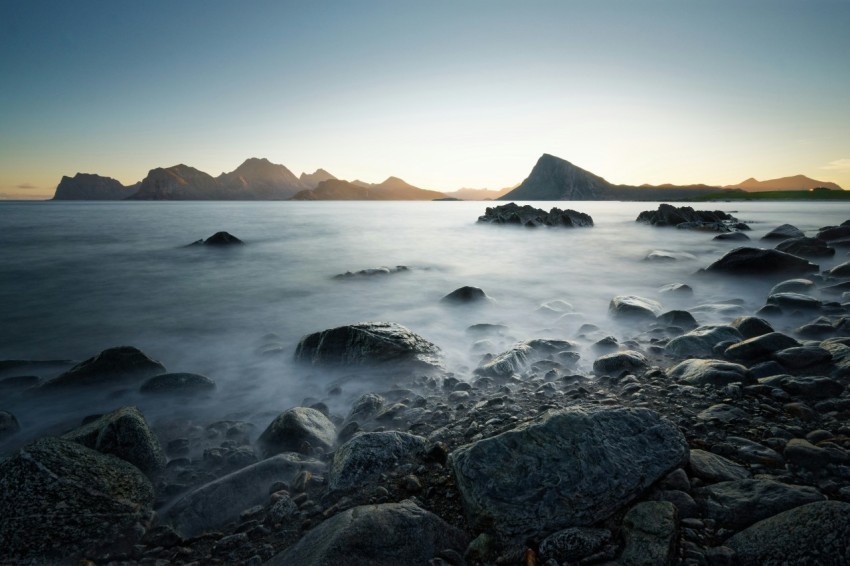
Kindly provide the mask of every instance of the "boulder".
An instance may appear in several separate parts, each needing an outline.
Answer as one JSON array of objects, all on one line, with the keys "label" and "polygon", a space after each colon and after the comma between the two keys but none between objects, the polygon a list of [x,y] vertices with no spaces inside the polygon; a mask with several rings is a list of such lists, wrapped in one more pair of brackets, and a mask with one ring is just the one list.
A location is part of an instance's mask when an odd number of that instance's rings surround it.
[{"label": "boulder", "polygon": [[96,387],[108,385],[119,385],[124,386],[166,372],[165,367],[136,348],[128,345],[104,350],[97,355],[80,363],[53,379],[46,382],[40,388],[44,390],[55,390],[73,387]]},{"label": "boulder", "polygon": [[850,503],[835,501],[822,501],[806,504],[780,513],[756,523],[728,539],[725,544],[736,552],[736,561],[743,566],[752,566],[790,564],[850,564]]},{"label": "boulder", "polygon": [[748,463],[771,467],[784,467],[784,460],[780,454],[771,448],[743,437],[729,436],[725,437],[724,443],[726,448],[731,448],[734,452],[737,459]]},{"label": "boulder", "polygon": [[426,442],[424,438],[409,433],[392,431],[365,433],[355,436],[337,449],[333,457],[328,476],[328,485],[331,490],[343,490],[354,489],[405,462],[417,458],[426,452]]},{"label": "boulder", "polygon": [[618,563],[623,565],[634,566],[642,565],[649,566],[668,565],[673,563],[678,535],[678,515],[676,507],[672,503],[664,501],[641,502],[630,509],[623,519],[623,535],[625,542],[625,547]]},{"label": "boulder", "polygon": [[734,341],[740,341],[742,337],[739,331],[732,326],[720,325],[705,325],[699,327],[671,340],[665,347],[665,353],[671,356],[679,358],[694,357],[707,357],[713,355],[715,346],[723,342]]},{"label": "boulder", "polygon": [[731,326],[739,331],[744,339],[752,338],[773,332],[773,327],[765,320],[757,317],[749,316],[743,316],[737,318],[730,323]]},{"label": "boulder", "polygon": [[705,517],[717,521],[718,525],[728,528],[738,530],[786,510],[806,504],[827,499],[814,487],[791,485],[771,480],[742,479],[733,481],[721,482],[695,490],[696,499],[701,502]]},{"label": "boulder", "polygon": [[767,240],[775,239],[786,240],[792,238],[800,238],[805,237],[805,234],[800,230],[794,226],[789,224],[784,224],[771,230],[760,239]]},{"label": "boulder", "polygon": [[598,374],[603,375],[619,375],[625,372],[642,372],[649,368],[649,362],[643,354],[637,351],[628,350],[626,351],[616,352],[604,355],[595,360],[593,364],[593,371]]},{"label": "boulder", "polygon": [[792,369],[799,369],[828,362],[832,359],[832,354],[828,351],[817,346],[802,346],[789,348],[779,351],[774,354],[774,359],[786,367]]},{"label": "boulder", "polygon": [[593,220],[589,215],[569,209],[563,210],[553,207],[548,213],[544,210],[535,208],[529,205],[520,206],[512,203],[499,206],[486,208],[485,214],[478,218],[478,223],[505,224],[513,224],[534,227],[540,226],[581,227],[593,227]]},{"label": "boulder", "polygon": [[334,279],[341,279],[364,278],[388,275],[398,273],[408,272],[412,269],[407,266],[400,265],[393,267],[388,267],[368,268],[354,272],[348,271],[334,276]]},{"label": "boulder", "polygon": [[540,560],[555,560],[559,563],[580,560],[601,551],[612,539],[612,533],[607,529],[583,527],[570,527],[556,532],[546,537],[539,545]]},{"label": "boulder", "polygon": [[772,332],[766,334],[747,339],[728,347],[725,351],[725,356],[729,359],[737,361],[748,362],[759,361],[770,356],[776,352],[787,348],[801,346],[794,338],[778,332]]},{"label": "boulder", "polygon": [[819,239],[827,241],[840,240],[850,237],[850,226],[843,225],[836,227],[829,227],[821,229],[816,236]]},{"label": "boulder", "polygon": [[816,238],[800,237],[788,239],[778,244],[774,249],[802,257],[811,257],[815,258],[822,257],[831,257],[835,255],[835,249],[829,246],[825,241]]},{"label": "boulder", "polygon": [[384,365],[411,365],[415,367],[434,368],[442,368],[440,349],[432,343],[399,324],[390,322],[364,322],[318,332],[302,338],[296,349],[295,360],[316,365],[345,366]]},{"label": "boulder", "polygon": [[828,399],[841,396],[846,387],[838,380],[824,376],[794,376],[782,374],[759,379],[759,383],[783,389],[790,395],[808,400],[817,400]]},{"label": "boulder", "polygon": [[468,541],[466,535],[434,514],[419,507],[409,499],[398,503],[359,506],[339,513],[321,523],[311,530],[294,545],[265,562],[265,566],[286,566],[299,564],[321,566],[357,566],[367,564],[375,566],[395,566],[403,564],[429,564],[432,559],[445,550],[452,550],[456,553],[463,553]]},{"label": "boulder", "polygon": [[669,262],[693,260],[698,259],[693,254],[682,252],[674,252],[662,250],[653,250],[647,254],[644,258],[645,261],[661,262]]},{"label": "boulder", "polygon": [[225,231],[220,231],[203,241],[203,245],[210,246],[233,246],[244,245],[243,241]]},{"label": "boulder", "polygon": [[680,328],[685,331],[689,331],[698,327],[698,323],[690,312],[682,310],[673,310],[664,313],[657,317],[657,323],[667,326],[671,326]]},{"label": "boulder", "polygon": [[653,320],[662,313],[662,307],[658,302],[635,296],[616,296],[611,301],[609,305],[609,314],[616,319],[638,321]]},{"label": "boulder", "polygon": [[813,281],[809,279],[799,278],[786,280],[777,284],[769,291],[768,295],[771,295],[781,293],[800,293],[805,294],[814,289],[815,285]]},{"label": "boulder", "polygon": [[802,258],[778,250],[746,247],[740,247],[729,252],[706,268],[705,271],[709,273],[743,275],[780,276],[790,274],[796,274],[803,275],[819,271],[818,266]]},{"label": "boulder", "polygon": [[442,303],[463,304],[484,302],[488,302],[489,298],[482,289],[476,287],[464,286],[448,294],[441,299]]},{"label": "boulder", "polygon": [[667,204],[660,204],[657,210],[653,211],[644,211],[639,214],[636,220],[638,222],[647,223],[656,226],[677,226],[684,223],[688,223],[701,224],[705,223],[712,224],[720,224],[738,221],[732,216],[719,210],[713,211],[695,210],[691,207],[685,206],[681,207],[677,207]]},{"label": "boulder", "polygon": [[272,421],[260,436],[257,442],[265,458],[284,452],[301,452],[305,442],[313,448],[320,448],[324,451],[329,451],[334,447],[336,436],[336,427],[325,415],[315,409],[303,407],[295,407],[280,414]]},{"label": "boulder", "polygon": [[688,359],[667,370],[667,377],[694,386],[710,385],[719,388],[735,383],[748,383],[752,381],[747,368],[742,365],[719,360],[704,359]]},{"label": "boulder", "polygon": [[261,461],[219,478],[192,491],[180,498],[167,513],[167,518],[184,538],[195,536],[207,530],[217,528],[238,519],[241,512],[250,507],[266,503],[268,499],[269,489],[274,483],[282,481],[289,483],[299,473],[306,470],[312,473],[321,473],[324,469],[324,464],[316,460],[303,458],[294,453],[284,453]]},{"label": "boulder", "polygon": [[165,469],[166,458],[157,437],[150,428],[142,413],[135,406],[125,406],[102,416],[66,434],[61,438],[78,443],[102,453],[113,455],[134,465],[149,477],[153,476]]},{"label": "boulder", "polygon": [[575,526],[590,526],[608,517],[640,495],[656,481],[687,461],[688,448],[682,433],[670,422],[649,409],[603,408],[585,408],[576,406],[560,411],[550,411],[512,430],[460,447],[451,453],[450,460],[467,516],[473,529],[489,523],[488,527],[507,537],[531,536]]},{"label": "boulder", "polygon": [[680,297],[689,297],[693,296],[693,288],[684,283],[671,283],[666,285],[665,285],[658,289],[658,294]]},{"label": "boulder", "polygon": [[746,234],[737,230],[732,232],[725,232],[714,236],[713,240],[736,241],[745,241],[750,240],[750,237]]},{"label": "boulder", "polygon": [[734,421],[745,422],[750,419],[750,415],[746,412],[736,407],[724,403],[720,403],[708,407],[696,415],[698,419],[706,421],[719,421],[725,423],[729,423]]},{"label": "boulder", "polygon": [[519,343],[510,349],[482,362],[480,366],[475,370],[475,374],[493,377],[507,377],[515,373],[521,373],[525,371],[533,364],[542,360],[551,359],[559,353],[571,351],[576,348],[575,344],[569,341],[557,340],[536,339]]},{"label": "boulder", "polygon": [[785,292],[781,293],[771,294],[767,299],[767,305],[777,305],[784,310],[818,310],[821,306],[821,301],[810,296],[798,293]]},{"label": "boulder", "polygon": [[0,464],[0,550],[3,562],[43,564],[71,563],[83,558],[94,558],[103,554],[127,552],[142,538],[152,515],[154,492],[150,481],[134,466],[114,456],[103,454],[71,441],[47,437],[29,444]]},{"label": "boulder", "polygon": [[208,377],[203,375],[191,373],[166,373],[149,378],[142,383],[140,387],[140,393],[151,394],[193,395],[210,392],[214,390],[216,386],[215,381]]},{"label": "boulder", "polygon": [[747,468],[715,453],[693,448],[690,452],[690,457],[688,465],[692,475],[710,483],[722,482],[746,479],[750,478],[751,474]]},{"label": "boulder", "polygon": [[850,262],[845,262],[840,264],[839,264],[826,271],[826,274],[832,277],[839,278],[846,278],[850,277]]},{"label": "boulder", "polygon": [[5,411],[0,411],[0,442],[20,431],[20,425],[16,417],[12,413]]}]

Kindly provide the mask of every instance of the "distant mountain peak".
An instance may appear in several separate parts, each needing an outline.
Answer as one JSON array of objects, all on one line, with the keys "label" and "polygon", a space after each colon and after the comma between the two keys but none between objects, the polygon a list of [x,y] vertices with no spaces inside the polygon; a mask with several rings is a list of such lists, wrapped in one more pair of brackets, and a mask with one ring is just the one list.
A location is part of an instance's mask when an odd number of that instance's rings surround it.
[{"label": "distant mountain peak", "polygon": [[318,184],[324,181],[337,179],[334,175],[319,167],[314,173],[310,174],[302,172],[299,178],[302,185],[309,189],[317,188]]},{"label": "distant mountain peak", "polygon": [[819,187],[823,187],[835,190],[843,190],[840,186],[835,183],[824,181],[815,180],[799,173],[796,175],[763,181],[759,181],[751,177],[740,183],[727,186],[723,188],[738,188],[753,192],[770,191],[795,190],[809,190]]},{"label": "distant mountain peak", "polygon": [[606,180],[587,171],[563,159],[545,152],[538,160],[528,177],[514,190],[499,198],[499,200],[596,200],[600,198],[601,193],[612,186]]}]

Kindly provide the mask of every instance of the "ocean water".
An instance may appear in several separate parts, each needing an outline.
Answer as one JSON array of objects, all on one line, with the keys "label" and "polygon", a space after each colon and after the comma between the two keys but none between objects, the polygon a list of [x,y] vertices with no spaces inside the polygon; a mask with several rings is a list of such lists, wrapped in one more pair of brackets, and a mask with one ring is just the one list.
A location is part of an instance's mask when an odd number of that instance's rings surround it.
[{"label": "ocean water", "polygon": [[[640,211],[657,208],[658,203],[582,202],[530,203],[538,207],[568,207],[592,215],[596,226],[588,229],[534,229],[476,224],[489,202],[10,202],[0,205],[0,359],[85,359],[107,348],[126,344],[138,347],[173,371],[200,372],[218,381],[214,395],[192,402],[144,398],[133,392],[101,399],[68,397],[48,404],[32,396],[0,397],[0,410],[13,410],[24,428],[16,442],[46,431],[69,426],[85,415],[137,403],[150,419],[191,411],[198,419],[242,418],[264,427],[274,415],[309,398],[324,401],[344,414],[347,403],[372,384],[292,363],[292,355],[300,338],[315,331],[360,321],[383,320],[401,323],[443,348],[448,370],[467,380],[483,352],[505,348],[515,341],[533,338],[574,339],[581,324],[591,323],[622,341],[642,330],[617,326],[606,313],[614,295],[633,294],[661,301],[665,309],[689,308],[701,324],[729,320],[735,311],[756,312],[773,281],[709,279],[694,274],[740,243],[713,241],[714,234],[652,227],[634,222]],[[749,202],[696,206],[723,210],[750,224],[754,246],[768,230],[788,222],[812,235],[820,227],[850,219],[850,206],[840,203]],[[464,284],[482,288],[493,301],[479,307],[448,307],[439,299]],[[235,250],[184,246],[224,229],[247,243]],[[466,329],[477,322],[508,325],[508,335],[483,346]],[[334,279],[335,274],[383,266],[407,265],[411,270],[386,276]],[[659,287],[677,281],[693,286],[694,298],[673,301],[658,294]],[[683,254],[677,262],[646,261],[646,255],[656,249]],[[552,300],[570,303],[560,315],[538,307]],[[841,249],[834,259],[819,263],[823,269],[848,259]],[[279,347],[277,356],[257,353],[269,342]],[[588,370],[594,355],[585,350],[579,370]],[[331,385],[341,384],[342,394],[328,395]]]}]

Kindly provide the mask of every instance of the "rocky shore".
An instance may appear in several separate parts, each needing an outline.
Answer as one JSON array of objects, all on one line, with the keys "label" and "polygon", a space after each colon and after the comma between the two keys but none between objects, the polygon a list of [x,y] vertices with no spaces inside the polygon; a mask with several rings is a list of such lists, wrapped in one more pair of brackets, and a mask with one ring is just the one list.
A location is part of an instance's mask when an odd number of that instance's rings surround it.
[{"label": "rocky shore", "polygon": [[[826,248],[843,255],[850,236],[850,220],[809,237],[781,225],[764,247],[738,247],[704,269],[698,284],[734,279],[775,282],[757,312],[746,312],[733,300],[713,308],[728,315],[725,324],[699,325],[700,311],[689,307],[690,286],[672,281],[658,292],[664,301],[629,295],[611,297],[608,327],[586,324],[570,335],[514,336],[510,328],[482,318],[467,330],[471,349],[482,353],[475,368],[463,373],[447,369],[440,345],[393,321],[360,322],[307,335],[289,355],[320,372],[344,369],[378,383],[343,412],[332,411],[323,399],[309,399],[280,413],[262,427],[235,419],[198,422],[184,417],[151,424],[135,406],[118,406],[57,435],[44,436],[6,455],[0,466],[0,564],[270,564],[572,565],[577,564],[850,564],[850,261],[823,271],[817,263]],[[138,390],[142,394],[182,398],[216,394],[216,383],[204,375],[172,372],[137,348],[121,345],[70,367],[62,362],[0,362],[0,392],[58,403],[66,392]],[[742,235],[745,227],[732,217],[669,207],[637,218],[651,231],[667,226]],[[494,222],[538,226],[594,226],[579,213],[487,209]],[[477,302],[499,300],[468,286],[444,304],[446,309],[472,309]],[[21,434],[18,418],[0,406],[0,443]],[[14,372],[16,368],[62,368],[48,380]],[[545,307],[557,315],[569,309],[554,303]]]}]

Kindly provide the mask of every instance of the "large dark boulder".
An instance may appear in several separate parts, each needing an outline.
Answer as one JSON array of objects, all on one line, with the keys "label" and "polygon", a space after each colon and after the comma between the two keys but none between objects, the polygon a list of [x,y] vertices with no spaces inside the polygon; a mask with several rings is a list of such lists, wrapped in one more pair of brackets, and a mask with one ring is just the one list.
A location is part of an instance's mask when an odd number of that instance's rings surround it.
[{"label": "large dark boulder", "polygon": [[714,348],[720,343],[732,341],[737,342],[743,338],[739,331],[734,327],[725,325],[705,325],[696,328],[681,336],[672,339],[665,347],[665,353],[676,358],[709,357],[714,354]]},{"label": "large dark boulder", "polygon": [[823,228],[817,233],[816,238],[827,241],[831,241],[844,239],[850,237],[850,225],[842,225],[837,227],[829,227]]},{"label": "large dark boulder", "polygon": [[165,394],[185,396],[186,395],[194,395],[208,393],[214,390],[216,386],[215,381],[206,376],[198,374],[180,372],[182,373],[168,373],[159,375],[149,378],[140,385],[140,393],[151,394]]},{"label": "large dark boulder", "polygon": [[696,490],[696,499],[700,501],[704,516],[712,519],[724,527],[739,530],[756,522],[791,508],[826,499],[817,489],[812,487],[791,485],[771,480],[751,479],[743,479],[733,481],[721,482]]},{"label": "large dark boulder", "polygon": [[102,453],[113,455],[134,465],[147,475],[152,476],[160,472],[165,468],[166,458],[157,437],[150,428],[142,413],[136,407],[126,406],[98,418],[66,434],[61,438],[76,442]]},{"label": "large dark boulder", "polygon": [[464,286],[444,296],[441,300],[441,302],[449,304],[468,304],[485,302],[489,299],[483,290],[479,288],[470,286]]},{"label": "large dark boulder", "polygon": [[685,438],[674,425],[651,410],[643,409],[573,407],[562,411],[551,411],[510,431],[463,446],[451,453],[450,461],[468,518],[473,528],[488,527],[507,537],[533,536],[573,526],[590,526],[612,515],[642,493],[657,480],[687,461],[688,450]]},{"label": "large dark boulder", "polygon": [[742,275],[775,275],[804,274],[813,273],[819,270],[818,266],[802,258],[780,251],[768,249],[745,247],[740,247],[729,252],[706,268],[705,272],[712,273]]},{"label": "large dark boulder", "polygon": [[662,306],[658,302],[641,297],[628,295],[621,295],[613,298],[609,304],[609,314],[614,318],[622,320],[638,321],[652,321],[662,314]]},{"label": "large dark boulder", "polygon": [[475,371],[476,374],[493,377],[507,377],[515,373],[523,373],[534,363],[543,360],[555,360],[560,353],[576,349],[576,344],[568,341],[558,340],[534,339],[517,344],[510,349],[482,362]]},{"label": "large dark boulder", "polygon": [[774,249],[802,257],[831,257],[835,255],[835,249],[831,247],[824,241],[817,238],[800,237],[785,240],[778,244]]},{"label": "large dark boulder", "polygon": [[589,215],[569,209],[563,210],[553,207],[549,212],[526,205],[520,206],[514,203],[509,203],[499,206],[486,208],[485,214],[479,217],[478,223],[505,224],[512,224],[532,227],[541,226],[582,227],[593,227],[593,221]]},{"label": "large dark boulder", "polygon": [[408,364],[433,368],[442,368],[440,348],[400,324],[389,322],[364,322],[322,331],[306,336],[299,342],[295,354],[295,360],[316,365],[358,366],[382,364]]},{"label": "large dark boulder", "polygon": [[753,381],[746,367],[742,365],[718,360],[688,359],[667,370],[667,377],[691,385],[699,387],[709,385],[719,388],[735,383],[748,383]]},{"label": "large dark boulder", "polygon": [[133,384],[155,375],[165,373],[167,369],[160,363],[152,359],[143,352],[134,347],[128,346],[122,346],[104,350],[95,356],[80,363],[53,379],[46,382],[40,388],[44,390],[55,390],[74,387],[93,387],[117,385],[122,386]]},{"label": "large dark boulder", "polygon": [[399,465],[424,454],[426,449],[425,438],[408,433],[395,431],[378,432],[364,433],[356,436],[341,446],[336,450],[329,472],[328,483],[330,490],[343,490],[354,489]]},{"label": "large dark boulder", "polygon": [[[638,222],[647,223],[656,226],[677,226],[684,223],[707,224],[717,224],[722,226],[725,223],[738,222],[733,216],[718,210],[714,211],[695,210],[691,207],[685,206],[681,207],[677,207],[667,204],[660,204],[657,210],[653,211],[644,211],[639,214],[636,220]],[[729,229],[725,227],[717,231],[728,231]]]},{"label": "large dark boulder", "polygon": [[788,348],[801,346],[794,338],[778,332],[773,332],[744,340],[730,346],[726,349],[724,355],[729,359],[746,363],[759,361],[770,356],[774,353]]},{"label": "large dark boulder", "polygon": [[17,419],[13,414],[6,411],[0,411],[0,442],[20,431],[20,425]]},{"label": "large dark boulder", "polygon": [[227,232],[223,231],[220,231],[211,236],[202,243],[207,246],[223,246],[244,245],[243,241]]},{"label": "large dark boulder", "polygon": [[771,230],[760,239],[765,240],[786,240],[792,238],[802,238],[806,235],[800,230],[794,226],[789,224],[784,224]]},{"label": "large dark boulder", "polygon": [[336,427],[326,416],[317,410],[303,407],[296,407],[279,414],[260,436],[258,442],[264,456],[269,457],[282,452],[300,452],[304,443],[308,444],[313,448],[320,448],[325,451],[332,449],[336,438]]},{"label": "large dark boulder", "polygon": [[419,507],[408,499],[401,502],[361,506],[346,510],[326,520],[310,531],[294,545],[266,562],[264,566],[312,565],[317,566],[358,566],[367,564],[375,566],[395,566],[407,564],[427,564],[444,550],[452,550],[456,553],[463,553],[468,541],[463,532],[448,524],[439,517]]},{"label": "large dark boulder", "polygon": [[0,561],[13,563],[54,564],[74,563],[81,558],[93,558],[110,552],[117,553],[129,551],[144,534],[151,517],[154,492],[150,481],[134,466],[114,456],[102,454],[74,442],[53,438],[42,438],[26,446],[0,464]]}]

